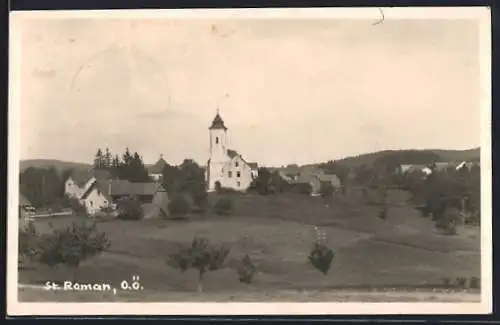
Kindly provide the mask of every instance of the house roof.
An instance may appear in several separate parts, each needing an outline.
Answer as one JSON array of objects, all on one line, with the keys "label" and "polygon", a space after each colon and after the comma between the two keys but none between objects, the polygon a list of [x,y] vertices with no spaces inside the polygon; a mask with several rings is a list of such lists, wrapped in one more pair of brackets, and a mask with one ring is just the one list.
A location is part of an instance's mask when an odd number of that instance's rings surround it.
[{"label": "house roof", "polygon": [[21,193],[19,193],[19,206],[32,206],[31,202]]},{"label": "house roof", "polygon": [[142,183],[134,182],[130,182],[126,180],[96,180],[89,188],[84,194],[82,194],[81,198],[84,199],[95,189],[99,190],[105,197],[111,200],[113,196],[135,196],[154,195],[158,191],[164,191],[163,187],[160,184],[152,182]]},{"label": "house roof", "polygon": [[258,167],[258,163],[254,162],[248,162],[236,151],[231,149],[227,149],[227,154],[230,159],[234,159],[233,158],[238,156],[240,159],[252,169],[257,169]]},{"label": "house roof", "polygon": [[86,199],[91,192],[95,189],[99,190],[104,197],[105,197],[109,200],[111,200],[111,196],[109,194],[109,184],[113,181],[109,180],[97,180],[81,195],[80,199]]},{"label": "house roof", "polygon": [[340,186],[341,184],[340,178],[335,174],[325,174],[319,176],[320,181],[324,182],[328,182],[335,186]]},{"label": "house roof", "polygon": [[258,163],[254,162],[249,162],[251,163],[247,163],[251,169],[258,169]]},{"label": "house roof", "polygon": [[112,180],[108,185],[108,193],[112,196],[117,196],[130,195],[135,196],[150,195],[154,195],[158,191],[164,191],[163,187],[159,184],[154,182],[140,183],[136,182],[132,182],[121,180]]},{"label": "house roof", "polygon": [[110,178],[111,176],[110,172],[103,170],[97,170],[93,169],[89,170],[85,170],[75,169],[71,174],[70,176],[74,182],[81,186],[88,182],[92,177],[94,177],[99,180],[105,180]]},{"label": "house roof", "polygon": [[227,154],[231,159],[237,156],[241,156],[240,155],[237,151],[231,149],[227,149]]},{"label": "house roof", "polygon": [[162,173],[163,169],[167,164],[167,162],[162,158],[164,157],[160,157],[160,159],[153,165],[148,168],[148,172],[152,174],[157,174]]},{"label": "house roof", "polygon": [[212,122],[211,127],[210,125],[209,129],[222,129],[227,130],[227,128],[225,125],[223,120],[219,114],[218,112]]}]

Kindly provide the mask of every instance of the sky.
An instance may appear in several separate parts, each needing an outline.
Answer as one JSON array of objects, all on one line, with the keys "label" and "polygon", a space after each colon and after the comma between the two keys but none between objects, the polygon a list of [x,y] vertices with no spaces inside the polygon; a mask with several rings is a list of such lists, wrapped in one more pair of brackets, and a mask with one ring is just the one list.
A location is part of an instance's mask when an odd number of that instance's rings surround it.
[{"label": "sky", "polygon": [[239,20],[153,19],[56,19],[38,18],[23,23],[20,77],[20,159],[54,159],[91,163],[98,147],[121,154],[126,147],[141,154],[146,163],[154,163],[162,153],[168,162],[177,164],[187,157],[204,164],[208,158],[208,129],[218,107],[228,129],[229,147],[241,153],[246,160],[269,166],[318,162],[387,149],[467,149],[479,146],[480,139],[478,23],[471,20],[387,20],[377,26],[367,19],[251,19]]}]

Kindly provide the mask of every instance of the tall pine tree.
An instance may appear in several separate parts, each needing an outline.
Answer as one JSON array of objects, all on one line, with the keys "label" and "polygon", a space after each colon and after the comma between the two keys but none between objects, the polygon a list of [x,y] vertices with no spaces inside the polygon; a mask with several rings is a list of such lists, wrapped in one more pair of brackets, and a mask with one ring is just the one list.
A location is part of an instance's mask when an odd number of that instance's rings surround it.
[{"label": "tall pine tree", "polygon": [[97,152],[94,159],[93,168],[96,169],[103,169],[104,167],[104,157],[102,152],[100,148],[98,148]]}]

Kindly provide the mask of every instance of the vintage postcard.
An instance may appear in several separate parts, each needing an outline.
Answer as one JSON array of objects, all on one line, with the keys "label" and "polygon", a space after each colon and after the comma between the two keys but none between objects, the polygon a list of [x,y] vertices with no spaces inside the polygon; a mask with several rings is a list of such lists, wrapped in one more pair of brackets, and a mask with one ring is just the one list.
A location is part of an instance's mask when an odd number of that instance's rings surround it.
[{"label": "vintage postcard", "polygon": [[491,313],[492,233],[490,14],[488,8],[456,8],[370,8],[59,11],[11,13],[10,58],[8,236],[8,315],[143,315],[456,314]]}]

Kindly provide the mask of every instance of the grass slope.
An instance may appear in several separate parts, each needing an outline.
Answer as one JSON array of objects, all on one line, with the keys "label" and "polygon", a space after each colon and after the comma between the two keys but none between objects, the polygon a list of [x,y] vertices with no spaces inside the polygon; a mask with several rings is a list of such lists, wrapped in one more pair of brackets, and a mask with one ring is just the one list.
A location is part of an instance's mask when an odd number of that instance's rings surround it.
[{"label": "grass slope", "polygon": [[[353,190],[346,198],[339,197],[323,203],[321,199],[296,195],[270,196],[237,195],[233,197],[235,204],[234,216],[200,215],[184,221],[114,221],[98,223],[98,228],[109,235],[112,245],[109,251],[84,263],[79,273],[79,280],[83,282],[100,281],[119,286],[122,280],[131,280],[133,275],[139,275],[145,290],[182,293],[195,300],[197,279],[195,272],[189,271],[184,274],[167,266],[165,262],[167,255],[175,250],[180,243],[189,243],[194,236],[205,236],[216,242],[227,242],[231,247],[231,253],[225,268],[208,274],[204,285],[207,295],[211,294],[224,296],[224,292],[272,292],[314,290],[324,291],[346,289],[365,291],[377,288],[440,287],[444,278],[480,276],[480,260],[479,229],[463,229],[460,235],[452,237],[442,235],[436,232],[432,222],[419,216],[414,209],[406,205],[406,192],[392,191],[390,197],[394,205],[387,220],[377,219],[374,207],[362,204],[358,193]],[[310,248],[315,239],[314,225],[320,226],[326,231],[328,244],[336,253],[332,268],[328,275],[323,275],[309,265],[307,259]],[[21,283],[42,283],[46,281],[67,280],[68,272],[63,268],[54,270],[41,266],[34,269],[22,270],[18,276]],[[249,254],[260,271],[251,285],[239,283],[236,273],[239,261],[245,254]],[[72,220],[63,218],[51,221],[56,226],[67,226]],[[41,231],[48,230],[48,220],[39,220],[36,225]]]}]

